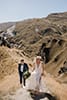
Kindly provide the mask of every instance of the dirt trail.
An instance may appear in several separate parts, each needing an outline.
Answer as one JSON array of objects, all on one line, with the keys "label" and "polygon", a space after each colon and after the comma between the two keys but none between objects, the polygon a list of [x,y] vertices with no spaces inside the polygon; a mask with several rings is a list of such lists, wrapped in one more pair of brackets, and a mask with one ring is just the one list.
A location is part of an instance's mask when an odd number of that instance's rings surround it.
[{"label": "dirt trail", "polygon": [[[47,72],[43,79],[44,83],[46,83],[46,84],[50,91],[58,97],[60,98],[57,100],[67,100],[67,85],[65,85],[61,83],[58,82],[57,79],[56,79],[50,75],[48,75]],[[20,91],[17,89],[20,89],[19,80],[17,68],[17,65],[16,67],[16,71],[10,75],[6,76],[4,79],[0,80],[0,96],[1,94],[2,93],[7,94],[8,93]],[[26,57],[25,58],[22,54],[21,56],[21,52],[16,51],[18,50],[13,49],[11,50],[9,51],[11,52],[9,52],[11,56],[15,61],[16,59],[18,63],[19,61],[22,57],[26,60],[24,61],[28,63],[28,64],[32,61],[30,60]]]},{"label": "dirt trail", "polygon": [[[44,84],[45,82],[47,86],[50,91],[58,97],[60,98],[57,100],[67,100],[67,89],[63,84],[59,83],[52,77],[47,74],[44,79],[44,77],[43,76]],[[5,77],[5,78],[0,84],[0,91],[4,92],[3,91],[6,93],[8,93],[8,91],[11,92],[9,91],[14,91],[15,92],[16,90],[16,96],[18,96],[17,92],[19,92],[17,91],[23,92],[20,88],[19,82],[18,73],[17,72],[12,75]],[[27,92],[26,96],[28,94]],[[26,100],[25,98],[24,100]],[[25,90],[24,89],[24,91],[25,91]],[[19,95],[19,97],[20,97],[20,96]],[[21,99],[20,98],[20,100],[21,100]]]},{"label": "dirt trail", "polygon": [[[26,90],[28,89],[24,89],[20,87],[19,82],[18,73],[16,73],[10,76],[7,76],[0,84],[0,91],[4,91],[5,94],[6,92],[6,96],[4,96],[4,99],[10,100],[8,99],[15,100],[22,100],[23,97],[23,100],[33,100],[31,97],[30,93]],[[42,78],[42,84],[44,89],[42,89],[48,92],[49,92],[48,89],[47,87],[46,89],[46,84],[45,86],[44,82]],[[36,84],[34,82],[31,84]],[[47,100],[49,99],[45,99],[43,100]],[[6,88],[5,86],[6,84]],[[33,80],[33,79],[32,78],[32,80]]]}]

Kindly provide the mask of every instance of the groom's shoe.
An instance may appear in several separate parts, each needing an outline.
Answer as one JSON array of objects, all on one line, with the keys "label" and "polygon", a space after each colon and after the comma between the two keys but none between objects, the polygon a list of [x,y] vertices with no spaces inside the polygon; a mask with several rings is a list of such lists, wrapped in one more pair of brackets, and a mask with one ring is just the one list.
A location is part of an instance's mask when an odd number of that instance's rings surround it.
[{"label": "groom's shoe", "polygon": [[23,84],[23,88],[25,89],[26,88]]}]

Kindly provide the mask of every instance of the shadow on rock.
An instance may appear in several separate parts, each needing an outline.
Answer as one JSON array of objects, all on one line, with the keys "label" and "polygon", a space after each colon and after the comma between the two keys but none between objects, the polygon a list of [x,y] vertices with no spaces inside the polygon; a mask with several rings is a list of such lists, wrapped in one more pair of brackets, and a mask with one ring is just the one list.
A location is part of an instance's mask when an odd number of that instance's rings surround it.
[{"label": "shadow on rock", "polygon": [[47,100],[57,100],[56,97],[51,95],[52,94],[46,93],[38,93],[38,95],[35,91],[35,93],[30,92],[30,94],[33,99],[34,100],[38,100],[42,99]]}]

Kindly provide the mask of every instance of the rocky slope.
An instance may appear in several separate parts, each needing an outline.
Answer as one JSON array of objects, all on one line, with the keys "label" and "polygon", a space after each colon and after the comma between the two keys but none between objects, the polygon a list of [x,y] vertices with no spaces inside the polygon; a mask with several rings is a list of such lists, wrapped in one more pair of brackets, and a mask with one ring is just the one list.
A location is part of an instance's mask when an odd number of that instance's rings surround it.
[{"label": "rocky slope", "polygon": [[[14,30],[16,33],[14,37],[8,38],[7,39],[8,43],[11,45],[13,46],[11,47],[15,47],[20,50],[21,50],[23,54],[31,58],[31,60],[34,56],[39,55],[41,55],[43,59],[44,62],[47,63],[46,66],[46,70],[51,73],[52,73],[52,69],[56,69],[53,75],[56,75],[57,74],[59,69],[61,68],[59,67],[62,67],[64,62],[67,58],[67,12],[63,13],[56,13],[48,15],[46,18],[36,19],[30,19],[15,23],[7,23],[0,26],[5,26],[3,28],[5,29],[5,27],[7,28],[6,26],[10,27],[8,29],[8,30],[11,29],[10,26],[15,24],[15,28]],[[52,64],[54,65],[52,66],[56,66],[52,68],[52,67],[47,68],[47,66],[53,65]]]},{"label": "rocky slope", "polygon": [[[23,49],[24,52],[26,52],[31,55],[30,56],[34,55],[33,56],[37,54],[38,52],[38,48],[39,50],[41,46],[46,40],[47,42],[47,36],[48,38],[48,42],[50,41],[50,42],[54,39],[52,38],[57,38],[58,42],[59,40],[60,39],[65,41],[64,38],[67,38],[65,37],[63,38],[62,36],[65,34],[67,34],[67,12],[64,13],[55,14],[51,14],[46,17],[47,18],[37,19],[31,19],[20,22],[18,22],[17,21],[15,30],[17,34],[14,38],[15,39],[11,39],[11,41],[14,41],[19,49]],[[62,37],[63,39],[61,39]],[[46,44],[48,45],[48,43]]]},{"label": "rocky slope", "polygon": [[[19,80],[16,77],[19,77],[15,75],[15,71],[17,75],[17,64],[22,57],[24,57],[28,63],[29,65],[29,60],[32,65],[32,60],[34,56],[38,55],[42,56],[42,58],[45,64],[44,66],[48,76],[46,76],[46,82],[50,89],[51,90],[55,93],[60,97],[60,100],[66,100],[66,93],[65,93],[67,88],[67,73],[65,73],[60,77],[58,76],[58,72],[63,65],[64,61],[67,61],[67,12],[63,13],[57,13],[48,15],[46,18],[36,19],[30,19],[15,23],[15,26],[14,32],[16,32],[16,33],[13,37],[7,38],[7,40],[12,47],[13,48],[8,48],[6,47],[7,43],[7,41],[5,47],[4,46],[0,46],[0,80],[0,87],[4,87],[2,88],[0,88],[0,91],[11,90],[15,85],[15,81],[17,82]],[[10,26],[11,28],[14,24],[9,24],[9,22],[7,26],[7,24],[4,24],[1,29],[2,30],[0,34],[2,34],[3,31],[11,29]],[[63,91],[65,91],[64,93],[60,91],[59,91],[58,87]],[[2,79],[5,78],[6,75],[7,77],[4,81],[3,79],[3,83],[2,84]],[[48,82],[48,79],[53,80],[50,82]],[[12,83],[11,85],[9,81],[10,80],[12,80]],[[55,86],[54,86],[53,86],[53,82],[55,82]],[[8,88],[8,90],[5,86],[5,83]],[[9,82],[9,88],[7,85]],[[65,96],[65,99],[63,99],[63,96]],[[16,88],[18,85],[19,84],[16,84]],[[58,92],[57,94],[57,90],[58,88]],[[62,98],[61,96],[60,94],[62,94]],[[10,74],[13,73],[13,75]],[[52,79],[49,78],[53,77],[52,78]],[[52,86],[54,87],[52,88],[51,88]],[[15,80],[14,82],[13,79]],[[16,81],[15,79],[16,78]]]},{"label": "rocky slope", "polygon": [[[28,57],[32,57],[31,58],[37,55],[41,55],[44,61],[45,62],[49,64],[46,64],[46,70],[52,74],[56,76],[57,75],[59,70],[60,70],[60,67],[62,67],[65,60],[67,60],[67,12],[63,13],[57,13],[48,15],[46,18],[38,19],[31,19],[20,22],[19,21],[16,25],[16,30],[17,34],[15,38],[14,36],[14,41],[17,45],[17,49],[18,48],[22,50],[28,54]],[[46,59],[46,60],[44,59],[45,57]],[[49,68],[47,67],[50,66]],[[53,66],[55,67],[50,67]],[[66,81],[66,78],[65,79]]]},{"label": "rocky slope", "polygon": [[[56,62],[55,61],[58,57],[60,60],[60,56],[61,54],[61,57],[65,55],[67,55],[67,52],[65,52],[67,47],[67,12],[63,12],[65,13],[54,13],[49,15],[45,18],[35,19],[30,19],[14,23],[12,22],[0,24],[0,29],[4,31],[5,29],[8,30],[6,29],[10,30],[13,25],[15,25],[15,27],[13,31],[16,33],[14,37],[8,38],[7,37],[8,43],[9,45],[10,43],[12,47],[13,46],[14,48],[14,46],[19,49],[23,51],[22,52],[25,54],[26,52],[28,57],[33,57],[37,55],[41,55],[44,61],[44,57],[46,56],[46,63],[48,63],[50,61]],[[65,60],[62,60],[62,64],[63,62]],[[60,50],[60,53],[59,52]],[[66,60],[66,57],[65,58]]]},{"label": "rocky slope", "polygon": [[5,31],[10,27],[16,24],[14,23],[16,22],[9,22],[5,23],[0,23],[0,32]]}]

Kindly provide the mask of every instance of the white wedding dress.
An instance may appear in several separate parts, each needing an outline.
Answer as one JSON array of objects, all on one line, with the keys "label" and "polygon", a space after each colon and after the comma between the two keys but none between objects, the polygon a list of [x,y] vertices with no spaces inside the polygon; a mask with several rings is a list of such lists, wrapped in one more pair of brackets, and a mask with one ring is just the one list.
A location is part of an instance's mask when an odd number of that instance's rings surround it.
[{"label": "white wedding dress", "polygon": [[28,78],[26,84],[27,82],[26,87],[27,89],[36,90],[38,87],[40,90],[41,84],[40,80],[42,72],[42,67],[40,63],[39,67],[35,66],[35,70],[32,72],[30,77]]},{"label": "white wedding dress", "polygon": [[[42,72],[42,68],[41,63],[39,67],[35,66],[35,70],[31,73],[31,76],[25,81],[27,81],[26,84],[26,88],[32,90],[37,90],[37,86],[38,87],[40,92],[45,92],[50,93],[50,92],[47,86],[45,81],[44,80],[45,77],[41,77],[41,76]],[[41,78],[41,82],[40,79],[40,77]],[[40,81],[40,82],[39,83],[39,81]]]}]

